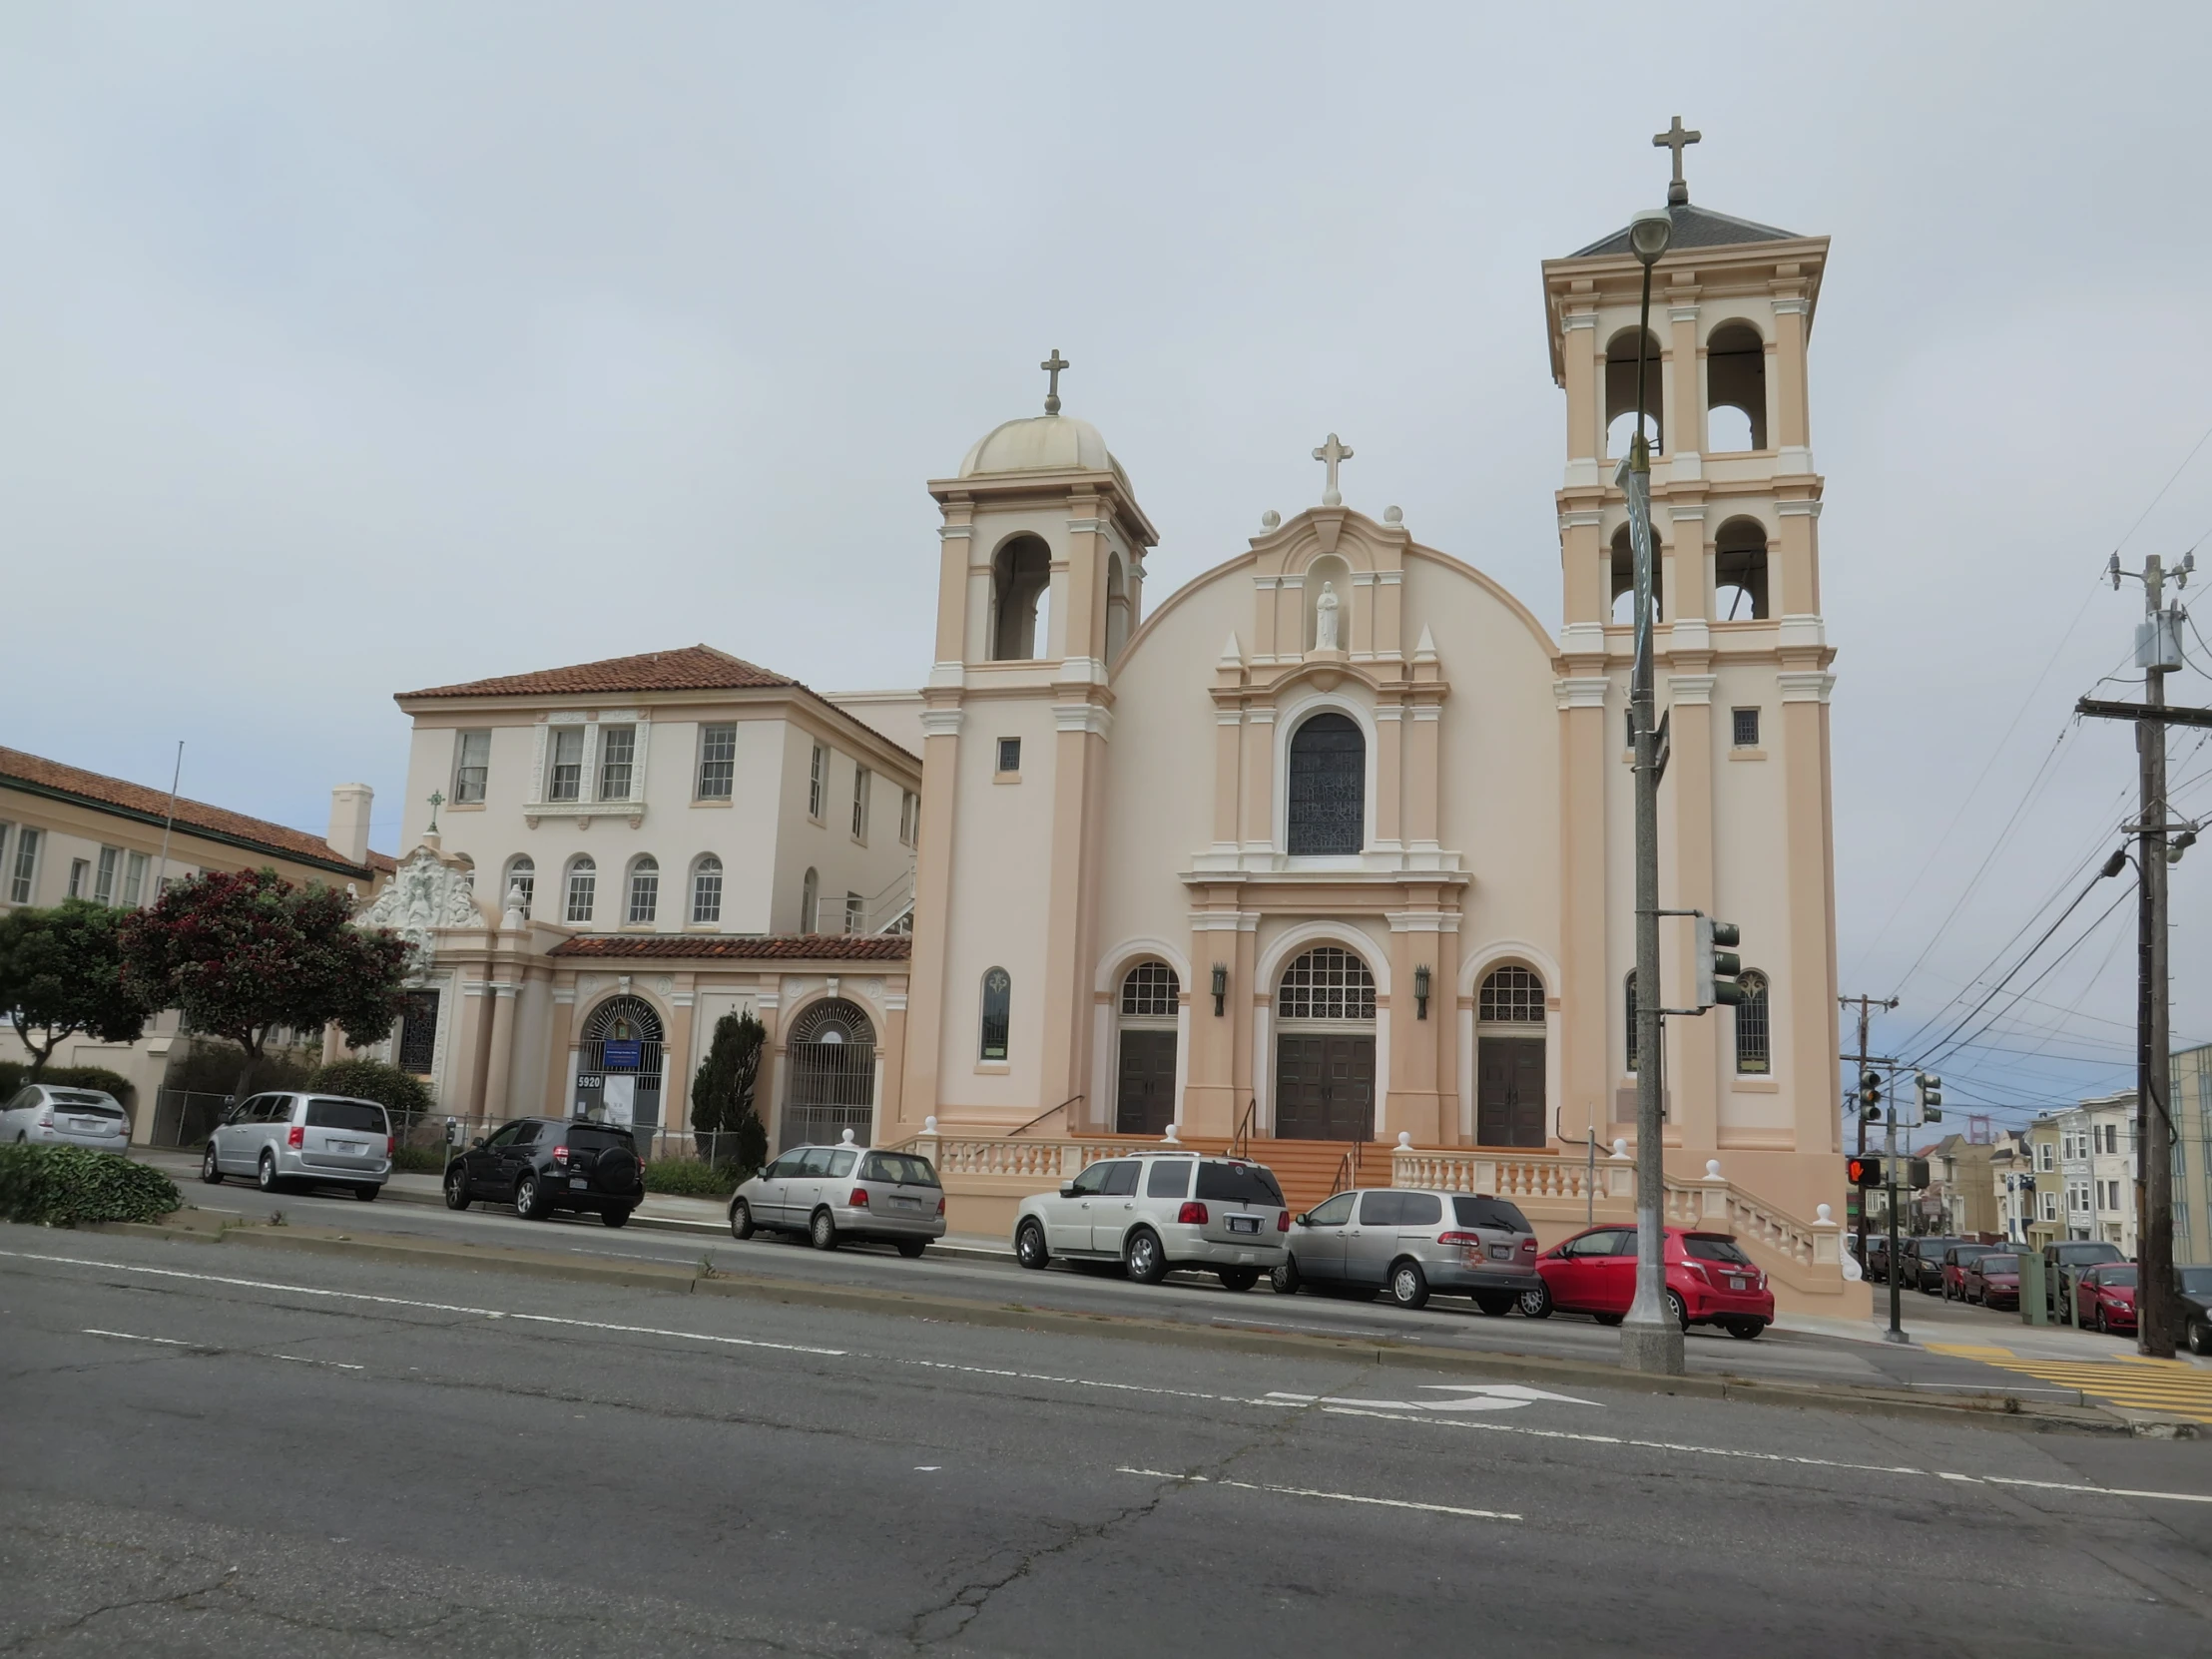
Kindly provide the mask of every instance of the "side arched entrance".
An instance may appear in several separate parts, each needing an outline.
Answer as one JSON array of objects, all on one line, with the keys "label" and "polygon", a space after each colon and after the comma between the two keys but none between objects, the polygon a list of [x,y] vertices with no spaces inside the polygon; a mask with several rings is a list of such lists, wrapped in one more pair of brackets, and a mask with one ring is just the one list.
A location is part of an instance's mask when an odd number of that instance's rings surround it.
[{"label": "side arched entrance", "polygon": [[875,1043],[871,1021],[850,1001],[834,998],[814,1003],[800,1014],[787,1045],[789,1085],[779,1150],[810,1144],[835,1144],[848,1127],[863,1145],[871,1135],[874,1103]]},{"label": "side arched entrance", "polygon": [[1285,970],[1275,992],[1276,1044],[1275,1134],[1282,1138],[1364,1141],[1374,1137],[1376,1064],[1376,984],[1365,961],[1340,947],[1322,945],[1295,958]]},{"label": "side arched entrance", "polygon": [[575,1110],[582,1115],[630,1126],[649,1133],[661,1127],[665,1032],[658,1012],[643,998],[623,994],[601,1004],[587,1016],[579,1051]]}]

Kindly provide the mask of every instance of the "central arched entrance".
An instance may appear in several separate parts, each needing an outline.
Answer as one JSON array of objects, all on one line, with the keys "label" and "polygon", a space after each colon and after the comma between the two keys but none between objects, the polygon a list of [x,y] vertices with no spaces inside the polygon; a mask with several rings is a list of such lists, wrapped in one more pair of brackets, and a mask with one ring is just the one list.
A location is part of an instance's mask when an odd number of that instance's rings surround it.
[{"label": "central arched entrance", "polygon": [[1281,975],[1274,1001],[1277,1026],[1275,1130],[1277,1137],[1361,1141],[1373,1139],[1376,1071],[1376,986],[1368,966],[1359,956],[1337,946],[1320,946],[1294,959]]},{"label": "central arched entrance", "polygon": [[575,1111],[581,1115],[632,1127],[648,1138],[661,1126],[664,1029],[654,1006],[638,996],[620,995],[603,1002],[586,1017],[579,1051]]},{"label": "central arched entrance", "polygon": [[874,1098],[875,1048],[872,1025],[862,1010],[847,1000],[831,998],[812,1004],[799,1015],[787,1046],[790,1080],[779,1150],[802,1145],[835,1144],[847,1128],[863,1146],[871,1135]]}]

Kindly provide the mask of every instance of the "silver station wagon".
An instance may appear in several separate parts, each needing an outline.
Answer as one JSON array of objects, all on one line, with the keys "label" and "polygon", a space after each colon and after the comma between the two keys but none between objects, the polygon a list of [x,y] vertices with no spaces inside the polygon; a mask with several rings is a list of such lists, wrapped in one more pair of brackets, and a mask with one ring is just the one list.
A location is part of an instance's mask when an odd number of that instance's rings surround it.
[{"label": "silver station wagon", "polygon": [[903,1257],[916,1258],[945,1231],[943,1188],[931,1163],[917,1154],[858,1147],[848,1129],[841,1145],[792,1148],[738,1188],[728,1209],[732,1236],[745,1241],[761,1230],[805,1234],[818,1250],[835,1250],[841,1242],[861,1240],[891,1243]]},{"label": "silver station wagon", "polygon": [[1286,1294],[1304,1288],[1387,1289],[1393,1301],[1406,1308],[1423,1307],[1431,1291],[1470,1296],[1485,1315],[1508,1315],[1523,1292],[1540,1290],[1537,1242],[1530,1226],[1514,1204],[1494,1197],[1415,1190],[1370,1189],[1338,1194],[1297,1219],[1288,1238],[1288,1260],[1273,1274],[1273,1288]]},{"label": "silver station wagon", "polygon": [[1282,1262],[1290,1216],[1273,1173],[1263,1166],[1238,1159],[1182,1153],[1107,1159],[1089,1166],[1055,1193],[1036,1195],[1022,1201],[1013,1233],[1016,1258],[1024,1268],[1043,1269],[1054,1256],[1122,1262],[1131,1280],[1154,1285],[1175,1268],[1212,1270],[1229,1291],[1246,1291]]},{"label": "silver station wagon", "polygon": [[344,1185],[360,1200],[374,1200],[391,1171],[393,1139],[385,1109],[376,1102],[346,1097],[287,1091],[252,1096],[232,1110],[214,1132],[203,1155],[202,1178],[213,1185],[229,1175],[252,1177],[265,1192],[295,1184]]}]

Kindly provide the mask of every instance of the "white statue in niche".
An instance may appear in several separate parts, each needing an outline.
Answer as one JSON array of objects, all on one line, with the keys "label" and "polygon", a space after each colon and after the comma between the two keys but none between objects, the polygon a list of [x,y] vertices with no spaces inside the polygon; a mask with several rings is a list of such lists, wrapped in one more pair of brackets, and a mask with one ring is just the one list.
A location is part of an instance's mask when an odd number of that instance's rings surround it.
[{"label": "white statue in niche", "polygon": [[1316,604],[1316,649],[1321,650],[1340,650],[1339,629],[1339,614],[1340,602],[1335,594],[1333,583],[1325,581]]}]

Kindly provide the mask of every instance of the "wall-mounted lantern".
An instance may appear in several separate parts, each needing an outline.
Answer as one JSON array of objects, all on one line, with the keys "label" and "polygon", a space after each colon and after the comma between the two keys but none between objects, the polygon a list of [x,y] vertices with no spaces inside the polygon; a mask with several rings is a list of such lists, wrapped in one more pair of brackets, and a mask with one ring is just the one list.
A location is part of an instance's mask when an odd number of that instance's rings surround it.
[{"label": "wall-mounted lantern", "polygon": [[1430,968],[1425,964],[1416,966],[1414,973],[1414,991],[1417,1007],[1417,1018],[1423,1020],[1427,1019],[1431,979]]},{"label": "wall-mounted lantern", "polygon": [[1228,984],[1228,969],[1226,964],[1216,962],[1213,966],[1211,973],[1211,991],[1214,1001],[1214,1013],[1218,1017],[1225,1013],[1225,1001]]}]

